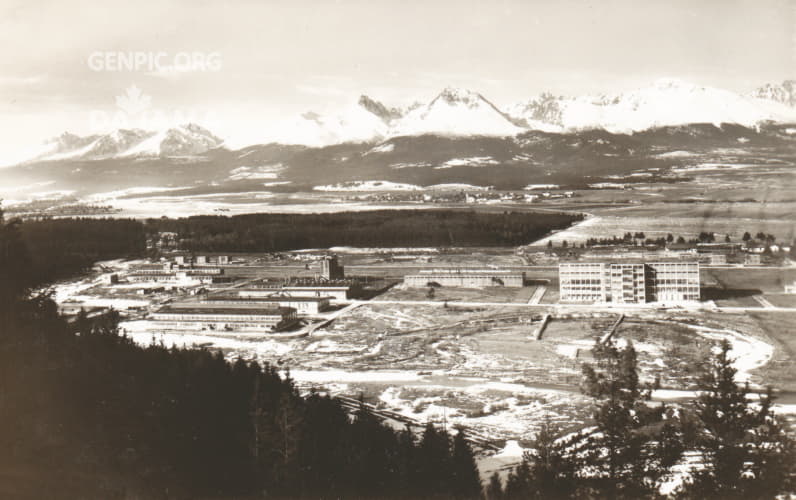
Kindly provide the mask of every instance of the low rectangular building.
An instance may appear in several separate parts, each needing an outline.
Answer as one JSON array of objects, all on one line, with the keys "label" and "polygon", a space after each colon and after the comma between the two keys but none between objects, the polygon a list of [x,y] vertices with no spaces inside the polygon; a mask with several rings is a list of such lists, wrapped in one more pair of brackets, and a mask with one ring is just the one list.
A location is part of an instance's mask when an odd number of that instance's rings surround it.
[{"label": "low rectangular building", "polygon": [[405,285],[409,287],[418,287],[441,286],[479,288],[488,287],[524,287],[525,273],[506,270],[486,269],[446,268],[438,269],[422,270],[413,275],[405,275],[404,280]]},{"label": "low rectangular building", "polygon": [[223,282],[223,275],[214,273],[205,274],[203,273],[188,273],[180,271],[179,272],[141,273],[136,272],[127,276],[127,280],[132,283],[143,283],[147,282],[162,283],[180,283],[188,281],[192,281],[203,284],[209,284],[217,282]]},{"label": "low rectangular building", "polygon": [[674,261],[639,262],[567,262],[559,264],[560,302],[598,303],[647,303],[651,302],[670,303],[684,303],[700,301],[699,262],[676,260]]},{"label": "low rectangular building", "polygon": [[708,261],[709,265],[727,265],[727,255],[720,253],[709,253],[708,256]]},{"label": "low rectangular building", "polygon": [[150,318],[163,327],[176,329],[260,332],[269,332],[281,330],[295,323],[298,319],[296,309],[284,307],[262,308],[228,308],[182,307],[166,306],[151,314]]},{"label": "low rectangular building", "polygon": [[238,297],[269,297],[277,294],[289,297],[325,297],[337,300],[346,300],[350,298],[351,286],[316,286],[308,285],[306,286],[280,286],[242,289],[238,291]]},{"label": "low rectangular building", "polygon": [[256,307],[276,307],[274,306],[294,308],[300,314],[316,314],[329,308],[330,304],[330,297],[295,297],[280,295],[273,295],[265,297],[227,296],[208,296],[199,302],[203,305],[213,307],[251,308]]}]

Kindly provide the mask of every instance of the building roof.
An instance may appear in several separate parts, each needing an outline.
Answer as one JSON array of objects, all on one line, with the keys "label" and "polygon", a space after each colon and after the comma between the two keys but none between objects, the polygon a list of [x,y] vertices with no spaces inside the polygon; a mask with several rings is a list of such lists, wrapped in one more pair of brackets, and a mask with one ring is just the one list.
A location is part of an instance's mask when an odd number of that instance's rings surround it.
[{"label": "building roof", "polygon": [[167,314],[183,314],[206,315],[220,315],[218,314],[231,315],[250,316],[257,315],[261,316],[266,315],[284,315],[292,312],[296,312],[295,308],[285,307],[257,308],[204,308],[199,305],[194,306],[184,307],[166,306],[159,309],[154,313]]},{"label": "building roof", "polygon": [[304,297],[282,296],[258,297],[230,296],[213,296],[202,300],[202,302],[227,302],[242,301],[263,302],[269,303],[276,302],[318,302],[331,299],[328,297]]},{"label": "building roof", "polygon": [[327,286],[322,284],[317,285],[299,286],[286,286],[277,288],[277,289],[288,290],[333,290],[338,291],[349,290],[351,286],[345,286],[331,285]]},{"label": "building roof", "polygon": [[688,250],[695,249],[696,245],[692,243],[667,243],[666,245],[666,249],[673,250]]},{"label": "building roof", "polygon": [[695,258],[690,258],[686,259],[680,258],[674,258],[670,257],[666,258],[654,257],[656,258],[644,259],[637,258],[619,259],[591,260],[583,260],[563,261],[559,264],[604,264],[608,265],[615,264],[650,264],[665,263],[698,264],[699,261]]},{"label": "building roof", "polygon": [[418,271],[418,274],[425,275],[429,274],[434,275],[434,274],[441,275],[464,275],[468,274],[491,275],[497,274],[504,275],[516,274],[518,275],[522,273],[522,271],[517,271],[505,269],[495,269],[473,268],[435,268],[431,269],[422,269]]}]

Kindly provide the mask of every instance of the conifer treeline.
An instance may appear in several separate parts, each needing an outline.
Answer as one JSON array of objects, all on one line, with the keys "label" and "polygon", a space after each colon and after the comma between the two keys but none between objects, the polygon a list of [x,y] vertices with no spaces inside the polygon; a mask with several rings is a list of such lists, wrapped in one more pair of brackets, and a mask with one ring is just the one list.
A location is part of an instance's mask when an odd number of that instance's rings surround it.
[{"label": "conifer treeline", "polygon": [[97,261],[125,257],[141,257],[145,250],[146,239],[143,224],[139,221],[124,219],[110,219],[65,218],[61,219],[46,219],[27,221],[19,227],[22,239],[29,251],[29,265],[23,270],[30,279],[37,284],[43,284],[71,276],[88,269]]},{"label": "conifer treeline", "polygon": [[735,382],[736,369],[730,356],[730,345],[725,339],[716,354],[704,364],[700,381],[701,392],[694,403],[675,406],[651,402],[651,392],[657,384],[642,384],[639,380],[635,348],[629,343],[621,348],[612,342],[594,346],[596,366],[584,365],[583,392],[594,397],[593,428],[563,437],[547,422],[542,427],[531,450],[503,483],[496,473],[485,487],[486,500],[567,499],[619,499],[660,498],[662,486],[673,479],[679,465],[679,480],[664,488],[670,497],[693,500],[772,499],[783,494],[792,494],[795,486],[796,444],[786,430],[788,426],[771,412],[773,399],[770,390],[757,401],[751,398],[749,386]]},{"label": "conifer treeline", "polygon": [[371,211],[356,213],[306,214],[254,214],[234,216],[200,216],[177,219],[151,219],[144,222],[128,219],[102,219],[70,218],[30,220],[19,226],[23,241],[30,251],[24,273],[38,285],[73,276],[88,269],[97,261],[126,257],[140,257],[145,254],[147,238],[156,239],[159,231],[177,232],[179,249],[198,252],[265,252],[338,246],[386,247],[425,246],[488,246],[524,244],[539,238],[551,230],[565,228],[579,217],[567,214],[503,212],[493,213],[447,210],[405,210],[401,211]]},{"label": "conifer treeline", "polygon": [[231,216],[199,216],[176,219],[147,219],[146,230],[151,237],[162,231],[177,233],[182,248],[192,251],[263,252],[310,248],[326,248],[337,246],[382,247],[453,246],[500,246],[526,244],[545,235],[551,230],[565,228],[581,217],[571,214],[512,212],[494,213],[448,210],[385,210],[377,211],[293,215],[285,214],[254,214]]},{"label": "conifer treeline", "polygon": [[460,434],[453,438],[430,425],[420,437],[390,428],[361,408],[353,418],[335,400],[316,394],[302,397],[289,377],[281,377],[273,367],[239,361],[231,365],[220,355],[201,350],[168,349],[157,344],[143,349],[118,333],[116,313],[90,319],[83,314],[70,324],[58,314],[54,303],[46,296],[29,297],[30,288],[37,283],[20,264],[30,260],[18,224],[0,224],[0,450],[0,498],[183,498],[240,496],[278,498],[399,498],[438,497],[477,498],[481,492],[472,452]]}]

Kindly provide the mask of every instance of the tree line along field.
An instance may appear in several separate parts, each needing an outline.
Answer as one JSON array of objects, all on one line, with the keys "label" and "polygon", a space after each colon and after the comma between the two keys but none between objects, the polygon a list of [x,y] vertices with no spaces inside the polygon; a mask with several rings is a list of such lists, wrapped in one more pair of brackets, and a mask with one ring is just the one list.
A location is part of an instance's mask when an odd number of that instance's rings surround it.
[{"label": "tree line along field", "polygon": [[340,246],[377,247],[458,246],[511,246],[531,242],[554,230],[565,228],[583,217],[579,214],[519,212],[488,213],[466,210],[384,210],[379,211],[320,214],[253,214],[234,216],[199,216],[176,219],[150,219],[146,221],[146,232],[152,238],[160,232],[175,232],[183,248],[190,251],[261,252]]},{"label": "tree line along field", "polygon": [[18,270],[40,284],[68,277],[86,270],[96,261],[118,258],[136,258],[146,255],[147,239],[156,239],[159,232],[177,232],[180,249],[200,252],[265,252],[341,246],[378,247],[469,246],[493,247],[525,244],[541,237],[549,232],[567,227],[582,218],[579,214],[520,212],[479,212],[467,210],[385,210],[355,213],[347,212],[324,214],[255,214],[235,216],[200,216],[177,219],[151,219],[147,220],[70,218],[29,220],[19,226],[23,243],[30,251],[28,261]]}]

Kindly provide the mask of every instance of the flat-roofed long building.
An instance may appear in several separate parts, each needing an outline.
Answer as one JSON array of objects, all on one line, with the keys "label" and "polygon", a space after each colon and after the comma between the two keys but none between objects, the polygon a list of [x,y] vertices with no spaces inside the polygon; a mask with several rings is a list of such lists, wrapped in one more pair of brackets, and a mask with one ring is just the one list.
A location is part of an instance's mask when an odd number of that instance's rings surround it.
[{"label": "flat-roofed long building", "polygon": [[559,264],[560,301],[565,302],[596,303],[646,303],[650,302],[673,303],[698,302],[700,298],[699,262],[695,261],[674,260],[645,262],[633,261],[601,262],[566,262]]},{"label": "flat-roofed long building", "polygon": [[229,296],[220,296],[208,296],[200,301],[201,306],[214,307],[225,307],[244,308],[263,307],[267,308],[276,306],[294,308],[300,314],[316,314],[329,308],[330,304],[330,297],[299,297],[280,295],[274,295],[263,297]]},{"label": "flat-roofed long building", "polygon": [[494,269],[441,268],[437,269],[420,270],[417,274],[404,276],[405,286],[412,287],[444,286],[477,288],[490,287],[523,287],[525,279],[524,272]]},{"label": "flat-roofed long building", "polygon": [[292,308],[282,307],[260,308],[210,308],[197,305],[193,307],[178,307],[168,306],[160,309],[153,313],[150,318],[155,321],[158,326],[174,329],[232,331],[253,332],[251,333],[277,331],[292,325],[297,321],[297,311]]},{"label": "flat-roofed long building", "polygon": [[296,297],[326,297],[337,300],[347,300],[350,296],[352,290],[352,286],[328,286],[324,285],[290,286],[280,286],[265,287],[242,289],[237,292],[240,297],[269,297],[278,294],[283,296]]}]

